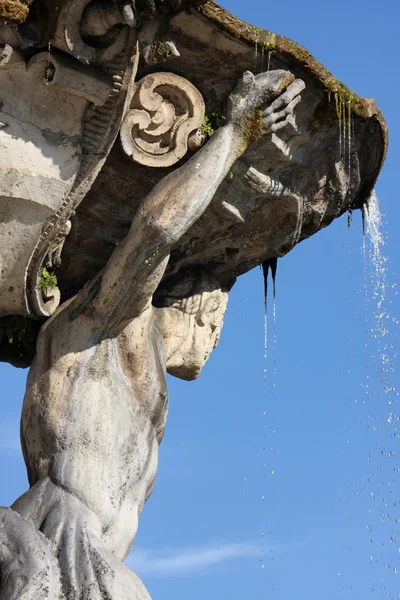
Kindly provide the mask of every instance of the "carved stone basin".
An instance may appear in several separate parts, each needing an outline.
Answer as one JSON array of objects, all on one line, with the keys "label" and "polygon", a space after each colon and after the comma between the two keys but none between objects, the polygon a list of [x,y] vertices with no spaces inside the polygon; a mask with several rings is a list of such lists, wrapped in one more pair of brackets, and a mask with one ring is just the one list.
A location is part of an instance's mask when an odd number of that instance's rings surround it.
[{"label": "carved stone basin", "polygon": [[[122,23],[108,46],[92,42],[98,32],[89,28],[86,38],[82,32],[88,0],[65,1],[47,51],[44,42],[37,50],[26,52],[17,28],[0,28],[1,55],[0,130],[0,242],[1,246],[0,315],[25,315],[35,318],[50,316],[61,302],[69,298],[103,268],[115,247],[124,237],[143,197],[164,177],[193,156],[200,143],[182,141],[171,123],[171,113],[178,122],[185,114],[187,135],[200,125],[205,106],[207,133],[224,123],[227,98],[246,69],[256,74],[282,69],[305,82],[300,102],[286,127],[251,144],[218,189],[208,209],[175,246],[155,303],[162,305],[163,288],[186,271],[199,267],[213,272],[222,286],[230,289],[237,276],[271,258],[283,256],[295,246],[345,212],[362,207],[367,202],[382,165],[387,147],[386,123],[373,100],[360,98],[339,82],[303,48],[288,39],[241,22],[211,0],[203,5],[167,13],[160,19],[144,19],[136,32]],[[58,279],[58,288],[42,289],[40,282],[43,266],[51,264]],[[11,350],[3,338],[0,344],[1,359],[10,360]],[[136,126],[144,130],[143,139],[129,141]],[[165,146],[165,134],[169,126],[169,140],[175,140],[171,153]],[[61,264],[51,258],[56,248],[61,256]],[[161,131],[161,141],[154,143],[153,133]],[[147,101],[150,113],[142,110]]]},{"label": "carved stone basin", "polygon": [[[384,160],[387,138],[385,121],[373,100],[360,98],[340,83],[305,50],[290,40],[245,24],[212,1],[197,10],[182,13],[171,20],[168,31],[159,41],[159,47],[168,40],[173,40],[180,55],[150,66],[141,60],[138,72],[138,80],[153,72],[169,71],[183,76],[196,86],[205,99],[207,115],[224,113],[227,98],[242,72],[248,69],[255,73],[276,69],[286,69],[305,81],[306,85],[292,125],[270,139],[251,146],[220,187],[207,211],[174,248],[166,276],[199,265],[215,272],[224,285],[230,287],[237,276],[269,258],[283,256],[299,241],[311,235],[346,211],[361,207],[367,201]],[[118,138],[100,174],[72,220],[72,231],[66,242],[59,278],[64,298],[74,294],[86,280],[103,267],[113,249],[125,234],[141,200],[171,169],[147,167],[131,161],[124,153]],[[250,217],[253,212],[259,212],[259,227],[255,229]]]}]

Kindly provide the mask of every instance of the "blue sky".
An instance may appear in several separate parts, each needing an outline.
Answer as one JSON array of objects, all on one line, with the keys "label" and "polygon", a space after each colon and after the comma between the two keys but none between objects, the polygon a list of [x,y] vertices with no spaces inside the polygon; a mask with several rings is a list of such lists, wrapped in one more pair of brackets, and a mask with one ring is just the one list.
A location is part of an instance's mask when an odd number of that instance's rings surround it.
[{"label": "blue sky", "polygon": [[[359,94],[376,99],[387,120],[390,133],[390,151],[376,190],[383,209],[388,298],[380,311],[388,332],[383,338],[376,333],[373,265],[363,259],[361,217],[356,214],[350,232],[344,217],[298,247],[278,264],[275,343],[271,303],[268,317],[269,341],[265,384],[263,282],[258,269],[241,278],[232,291],[220,343],[198,381],[189,383],[169,378],[170,414],[165,438],[160,449],[160,468],[156,489],[143,512],[135,548],[127,561],[142,577],[155,600],[252,599],[307,600],[400,599],[400,527],[399,438],[395,419],[398,381],[393,371],[376,356],[380,353],[390,358],[396,371],[400,306],[395,286],[399,271],[400,240],[397,227],[400,217],[397,182],[400,128],[397,113],[399,86],[396,47],[400,10],[394,0],[377,3],[355,0],[327,4],[311,0],[280,2],[224,0],[224,6],[243,19],[296,40],[314,54],[331,72]],[[1,391],[0,450],[0,504],[7,505],[26,489],[26,478],[18,440],[19,418],[26,373],[0,363]]]}]

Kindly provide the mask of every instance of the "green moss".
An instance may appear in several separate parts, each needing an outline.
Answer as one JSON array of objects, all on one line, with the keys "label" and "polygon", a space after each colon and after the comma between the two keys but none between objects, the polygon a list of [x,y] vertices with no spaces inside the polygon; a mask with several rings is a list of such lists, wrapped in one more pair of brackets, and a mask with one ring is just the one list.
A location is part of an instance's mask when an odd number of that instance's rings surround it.
[{"label": "green moss", "polygon": [[262,45],[264,49],[265,50],[272,51],[276,49],[277,41],[277,35],[274,33],[267,31],[263,31],[262,38]]},{"label": "green moss", "polygon": [[54,273],[50,273],[46,268],[47,267],[43,267],[41,276],[40,280],[38,284],[38,288],[41,290],[47,290],[47,289],[55,287],[57,284],[57,278],[55,274]]},{"label": "green moss", "polygon": [[[337,90],[333,92],[334,97],[336,114],[340,124],[343,124],[344,128],[350,129],[351,125],[351,118],[353,114],[358,114],[358,105],[359,97],[351,90],[342,85],[340,85]],[[331,99],[332,92],[328,92],[328,98]]]},{"label": "green moss", "polygon": [[202,132],[210,137],[214,134],[216,130],[223,126],[226,119],[221,110],[222,109],[217,109],[212,112],[210,116],[205,115],[201,128]]},{"label": "green moss", "polygon": [[215,130],[212,126],[209,117],[206,115],[203,120],[201,127],[201,132],[211,137],[215,131]]}]

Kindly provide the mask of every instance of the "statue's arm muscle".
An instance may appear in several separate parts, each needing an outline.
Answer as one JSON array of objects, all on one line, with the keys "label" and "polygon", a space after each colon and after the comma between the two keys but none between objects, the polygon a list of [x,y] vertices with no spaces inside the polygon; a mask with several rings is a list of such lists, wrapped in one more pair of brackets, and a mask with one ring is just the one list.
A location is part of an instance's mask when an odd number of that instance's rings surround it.
[{"label": "statue's arm muscle", "polygon": [[100,290],[95,299],[94,306],[97,314],[108,321],[111,326],[122,321],[129,320],[146,308],[163,274],[168,261],[170,249],[201,215],[207,207],[220,183],[227,174],[237,157],[242,153],[240,145],[244,141],[235,133],[233,124],[229,123],[214,134],[210,141],[183,166],[163,179],[144,200],[132,222],[129,232],[113,253],[102,275]]},{"label": "statue's arm muscle", "polygon": [[[94,307],[104,327],[120,328],[150,305],[152,296],[161,279],[168,261],[170,249],[203,213],[209,204],[216,190],[237,159],[246,149],[252,138],[259,134],[265,124],[270,128],[271,123],[279,117],[269,115],[265,117],[260,110],[257,133],[254,132],[254,113],[268,100],[279,95],[294,78],[281,70],[267,75],[255,76],[247,72],[231,96],[227,124],[216,132],[208,143],[201,149],[183,166],[161,180],[144,200],[133,220],[129,232],[113,253],[103,272],[100,289],[94,301]],[[290,99],[298,91],[291,91]],[[277,105],[277,110],[281,110],[281,103]]]}]

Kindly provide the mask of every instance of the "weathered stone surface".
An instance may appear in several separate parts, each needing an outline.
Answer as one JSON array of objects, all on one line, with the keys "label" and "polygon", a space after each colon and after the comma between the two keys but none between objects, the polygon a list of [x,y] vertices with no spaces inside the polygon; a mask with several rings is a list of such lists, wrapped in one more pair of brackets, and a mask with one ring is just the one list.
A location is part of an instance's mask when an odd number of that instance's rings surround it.
[{"label": "weathered stone surface", "polygon": [[[1,82],[0,143],[7,153],[0,166],[0,244],[2,249],[0,291],[0,315],[11,314],[27,315],[26,282],[26,269],[42,232],[43,224],[59,211],[71,191],[81,164],[81,150],[82,120],[89,101],[101,105],[105,104],[113,88],[113,79],[100,72],[89,72],[82,75],[78,67],[62,55],[53,52],[50,60],[48,52],[37,53],[27,64],[17,49],[5,44],[1,57]],[[43,303],[43,314],[50,315],[58,305],[51,306],[52,300]]]},{"label": "weathered stone surface", "polygon": [[62,599],[61,593],[60,574],[58,564],[51,551],[50,543],[44,535],[40,533],[34,525],[14,511],[8,508],[0,508],[0,566],[1,582],[0,587],[2,600],[31,600],[35,599],[46,600]]},{"label": "weathered stone surface", "polygon": [[[0,315],[50,316],[58,306],[60,298],[57,288],[45,295],[38,285],[44,260],[56,244],[70,216],[87,191],[101,167],[118,132],[124,109],[125,101],[133,82],[136,65],[135,36],[126,25],[113,38],[109,46],[100,50],[87,45],[80,36],[79,52],[84,53],[82,46],[87,48],[94,66],[83,65],[75,47],[66,33],[71,47],[62,48],[53,40],[54,46],[39,50],[27,61],[22,52],[27,43],[15,31],[13,39],[9,29],[0,30],[0,144],[8,160],[2,160],[0,176],[0,244],[2,249],[0,284]],[[68,27],[79,31],[79,25],[83,10],[70,2],[65,4],[60,19],[68,8]],[[90,60],[84,55],[85,63]]]},{"label": "weathered stone surface", "polygon": [[[0,315],[52,316],[40,328],[24,400],[20,435],[31,488],[8,509],[0,509],[0,598],[63,600],[151,600],[141,581],[122,563],[134,542],[140,513],[154,486],[158,463],[158,446],[162,439],[168,411],[166,371],[184,379],[196,378],[219,340],[229,291],[237,276],[256,265],[281,256],[345,211],[361,207],[368,197],[385,156],[386,138],[385,122],[372,101],[361,100],[339,83],[295,43],[240,23],[212,1],[195,10],[196,2],[95,2],[66,0],[41,29],[40,20],[30,22],[30,29],[1,28],[0,85],[0,140],[4,156],[0,168]],[[3,356],[23,361],[22,336],[0,333]],[[54,286],[54,274],[41,269],[56,270],[61,292]],[[42,43],[49,38],[50,51]],[[202,123],[205,105],[208,118]]]}]

